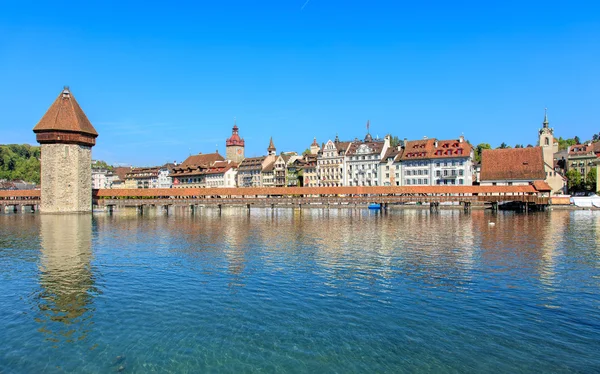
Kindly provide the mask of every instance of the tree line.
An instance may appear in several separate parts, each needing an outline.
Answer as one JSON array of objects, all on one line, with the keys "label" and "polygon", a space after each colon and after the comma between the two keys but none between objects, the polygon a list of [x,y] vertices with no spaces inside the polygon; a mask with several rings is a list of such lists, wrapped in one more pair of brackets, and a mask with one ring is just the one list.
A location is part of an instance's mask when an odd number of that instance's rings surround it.
[{"label": "tree line", "polygon": [[0,145],[0,179],[13,180],[22,180],[26,182],[40,184],[40,147],[25,144],[21,145],[15,144]]}]

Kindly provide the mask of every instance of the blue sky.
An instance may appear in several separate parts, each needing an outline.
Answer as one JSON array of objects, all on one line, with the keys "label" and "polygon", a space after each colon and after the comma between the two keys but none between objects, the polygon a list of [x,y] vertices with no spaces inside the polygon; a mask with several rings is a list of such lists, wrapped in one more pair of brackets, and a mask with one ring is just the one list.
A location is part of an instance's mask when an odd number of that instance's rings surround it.
[{"label": "blue sky", "polygon": [[246,156],[265,154],[270,135],[279,151],[304,151],[316,136],[320,143],[338,134],[343,139],[363,138],[367,119],[371,121],[371,134],[383,137],[387,132],[409,140],[426,136],[447,139],[463,134],[473,143],[535,143],[545,106],[556,135],[586,139],[600,131],[600,1],[462,1],[264,0],[243,1],[223,0],[215,1],[131,2],[127,1],[46,2],[0,1],[0,143],[36,143],[31,129],[67,84],[100,134],[92,157],[114,163],[149,165],[184,159],[191,153],[219,151],[224,154],[225,140],[230,134],[234,116],[246,141]]}]

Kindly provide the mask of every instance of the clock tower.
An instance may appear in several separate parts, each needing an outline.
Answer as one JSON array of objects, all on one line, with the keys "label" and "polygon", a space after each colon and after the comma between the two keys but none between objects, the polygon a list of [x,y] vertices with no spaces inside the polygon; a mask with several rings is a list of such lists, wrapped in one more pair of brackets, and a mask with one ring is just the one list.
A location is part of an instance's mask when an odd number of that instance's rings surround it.
[{"label": "clock tower", "polygon": [[234,162],[239,164],[245,159],[244,152],[245,144],[243,139],[238,134],[239,130],[235,121],[234,120],[234,124],[231,137],[226,140],[226,159]]}]

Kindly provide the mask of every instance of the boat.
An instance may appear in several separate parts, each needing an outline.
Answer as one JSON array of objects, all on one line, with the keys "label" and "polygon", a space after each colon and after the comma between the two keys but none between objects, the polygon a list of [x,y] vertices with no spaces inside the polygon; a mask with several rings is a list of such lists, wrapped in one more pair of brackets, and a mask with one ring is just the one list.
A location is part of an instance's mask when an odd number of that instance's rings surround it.
[{"label": "boat", "polygon": [[368,205],[368,209],[379,209],[381,208],[381,204],[377,203],[371,203]]}]

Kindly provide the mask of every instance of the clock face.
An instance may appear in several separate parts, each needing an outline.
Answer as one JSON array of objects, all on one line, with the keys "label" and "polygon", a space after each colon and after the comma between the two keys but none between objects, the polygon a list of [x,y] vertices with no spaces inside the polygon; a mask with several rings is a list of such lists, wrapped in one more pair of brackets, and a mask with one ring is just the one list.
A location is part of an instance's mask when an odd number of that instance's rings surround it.
[{"label": "clock face", "polygon": [[242,153],[242,149],[238,149],[237,151],[238,155],[241,155]]}]

